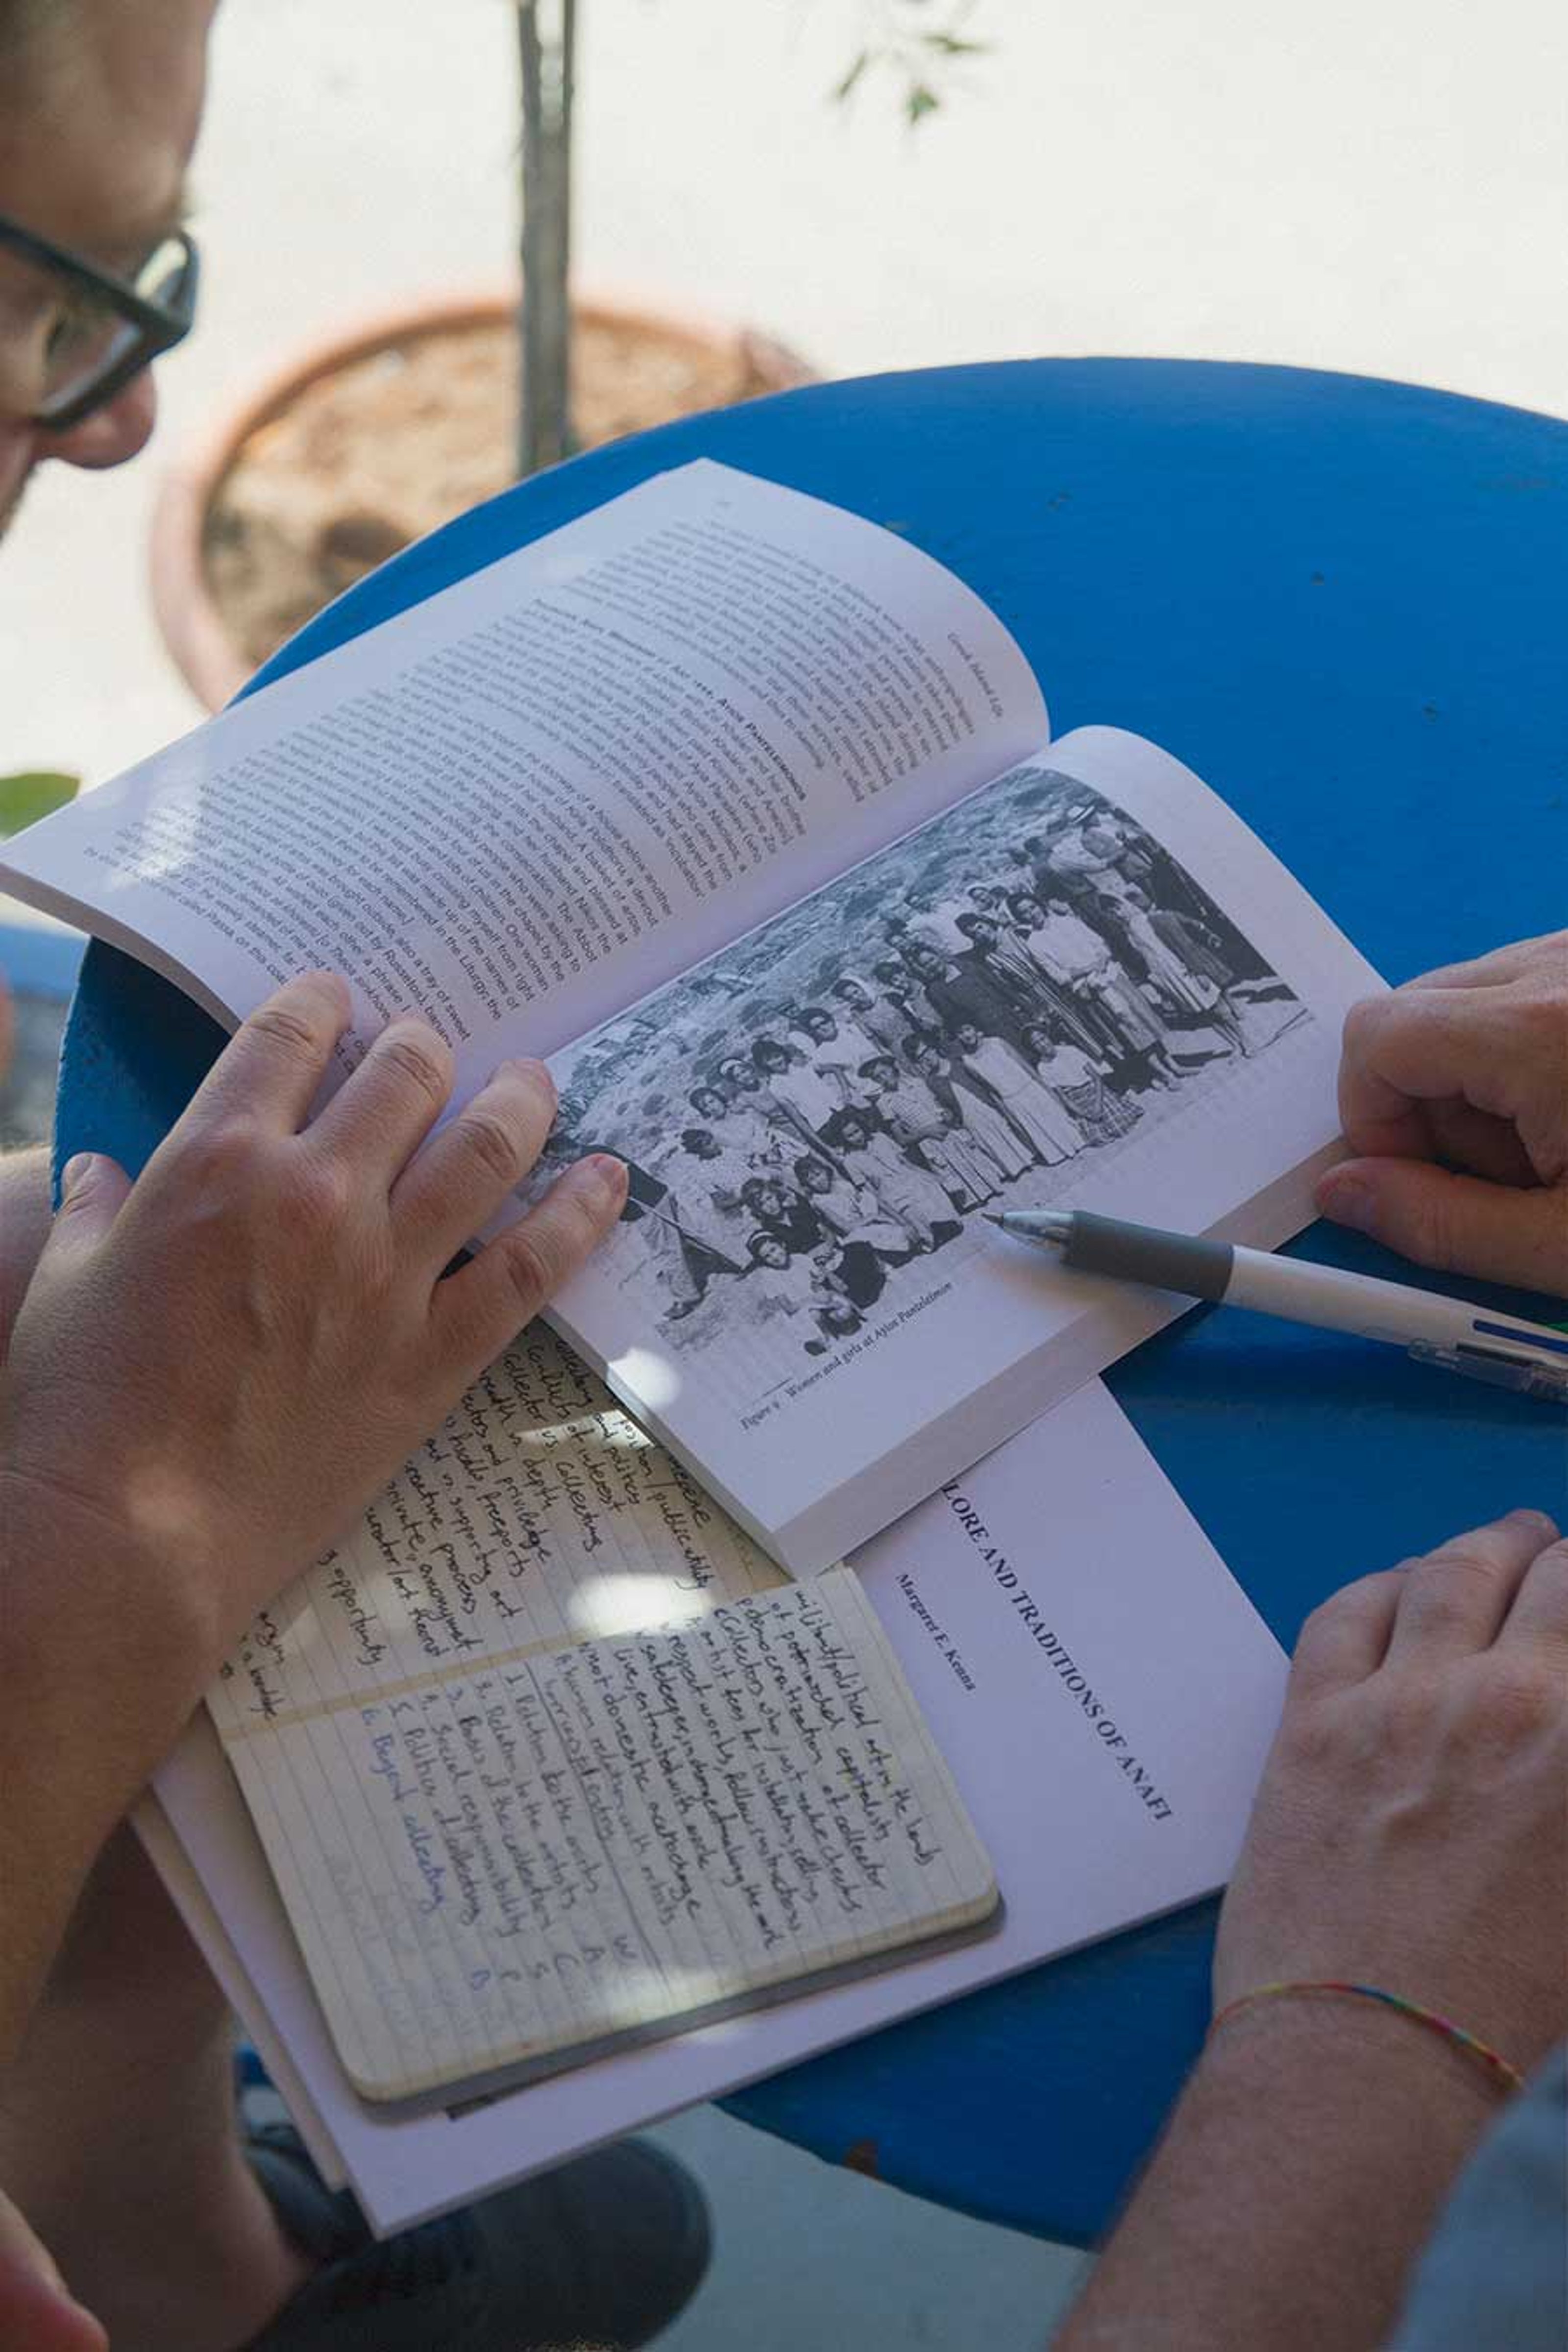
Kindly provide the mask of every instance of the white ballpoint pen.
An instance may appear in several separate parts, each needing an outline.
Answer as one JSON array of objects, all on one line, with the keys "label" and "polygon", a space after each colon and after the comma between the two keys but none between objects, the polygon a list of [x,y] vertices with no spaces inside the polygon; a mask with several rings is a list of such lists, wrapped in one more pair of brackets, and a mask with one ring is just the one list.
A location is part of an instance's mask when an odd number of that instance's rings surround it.
[{"label": "white ballpoint pen", "polygon": [[1410,1286],[1212,1240],[1165,1232],[1084,1212],[1043,1209],[987,1212],[988,1221],[1012,1235],[1057,1251],[1065,1268],[1135,1282],[1399,1346],[1419,1360],[1517,1391],[1568,1404],[1568,1332]]}]

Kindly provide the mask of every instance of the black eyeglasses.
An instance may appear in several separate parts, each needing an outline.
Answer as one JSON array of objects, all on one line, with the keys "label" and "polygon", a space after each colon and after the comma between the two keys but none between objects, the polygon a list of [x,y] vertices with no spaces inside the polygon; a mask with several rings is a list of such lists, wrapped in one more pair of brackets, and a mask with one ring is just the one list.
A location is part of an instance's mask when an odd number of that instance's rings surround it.
[{"label": "black eyeglasses", "polygon": [[195,242],[181,229],[163,237],[132,279],[120,279],[0,214],[0,244],[66,283],[69,299],[50,331],[46,348],[44,386],[29,421],[48,430],[68,431],[110,401],[132,377],[186,337],[194,320],[199,266]]}]

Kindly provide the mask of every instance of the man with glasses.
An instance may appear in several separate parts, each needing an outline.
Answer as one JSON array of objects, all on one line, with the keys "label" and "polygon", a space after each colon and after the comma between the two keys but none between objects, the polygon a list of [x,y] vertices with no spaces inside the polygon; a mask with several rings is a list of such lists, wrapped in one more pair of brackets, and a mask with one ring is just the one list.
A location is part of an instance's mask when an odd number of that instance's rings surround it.
[{"label": "man with glasses", "polygon": [[[0,1162],[0,1363],[9,1358],[0,1492],[0,2352],[90,2352],[108,2327],[117,2352],[516,2352],[556,2343],[641,2344],[688,2300],[707,2261],[707,2220],[696,2184],[657,2149],[629,2142],[377,2248],[348,2200],[330,2197],[280,2115],[234,2111],[232,2025],[222,1998],[129,1831],[110,1834],[66,1925],[89,1861],[159,1745],[126,1773],[122,1736],[164,1674],[166,1643],[137,1646],[135,1626],[161,1622],[170,1544],[132,1555],[121,1586],[115,1531],[82,1521],[79,1487],[125,1418],[127,1347],[164,1350],[138,1417],[155,1450],[205,1315],[220,1336],[207,1379],[232,1380],[239,1421],[286,1417],[256,1401],[257,1347],[223,1305],[221,1265],[202,1284],[184,1252],[159,1274],[157,1228],[191,1203],[195,1171],[179,1164],[135,1187],[137,1241],[123,1240],[123,1179],[103,1160],[69,1173],[53,1237],[42,1153]],[[201,110],[211,0],[0,0],[0,530],[11,520],[34,467],[50,458],[98,469],[135,456],[154,424],[152,363],[190,331],[198,280],[195,246],[181,224],[184,175]],[[292,1058],[319,1051],[340,1013],[330,985],[299,982],[222,1059],[254,1127]],[[546,1280],[560,1279],[624,1203],[624,1173],[600,1158],[566,1171],[552,1196],[572,1213],[537,1238]],[[406,1115],[410,1059],[440,1076],[438,1042],[422,1023],[390,1024],[378,1108],[363,1130],[386,1137]],[[538,1066],[519,1066],[487,1092],[525,1168],[543,1140],[554,1098]],[[378,1486],[481,1368],[470,1360],[376,1467]],[[444,1307],[454,1295],[402,1244],[392,1287]],[[266,1282],[266,1234],[226,1249],[230,1276]],[[359,1377],[359,1422],[373,1423],[386,1403],[374,1360]],[[295,1451],[264,1507],[281,1523],[303,1465]],[[93,1352],[88,1380],[59,1384],[72,1330]],[[323,1453],[334,1512],[357,1475]],[[498,1344],[530,1311],[515,1294],[499,1303]],[[220,1588],[229,1566],[206,1548],[193,1581]],[[27,1466],[37,1443],[57,1452],[58,1481]],[[75,1391],[83,1418],[69,1444],[58,1433]],[[117,1617],[116,1646],[99,1656],[96,1625]],[[306,1276],[279,1266],[296,1303]],[[192,1500],[218,1481],[201,1465]]]},{"label": "man with glasses", "polygon": [[194,320],[199,266],[194,239],[181,227],[159,237],[132,278],[118,277],[11,219],[0,215],[0,248],[18,256],[45,282],[50,318],[38,350],[40,391],[29,422],[49,436],[48,454],[59,455],[68,447],[64,436],[116,406],[131,386],[139,399],[144,370],[184,338]]},{"label": "man with glasses", "polygon": [[112,467],[137,453],[152,431],[156,404],[147,364],[181,340],[192,325],[197,278],[195,247],[181,227],[185,167],[200,115],[205,77],[205,33],[212,5],[94,7],[86,0],[0,0],[0,530],[10,520],[33,467],[49,457],[89,467]]}]

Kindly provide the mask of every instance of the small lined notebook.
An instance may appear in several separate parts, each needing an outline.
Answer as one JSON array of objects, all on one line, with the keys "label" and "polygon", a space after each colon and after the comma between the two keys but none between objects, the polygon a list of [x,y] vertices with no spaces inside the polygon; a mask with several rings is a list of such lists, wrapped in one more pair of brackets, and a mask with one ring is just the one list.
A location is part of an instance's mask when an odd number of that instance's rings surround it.
[{"label": "small lined notebook", "polygon": [[513,2083],[881,1964],[898,1951],[978,1932],[1000,1915],[995,1877],[858,1578],[840,1569],[813,1581],[731,1600],[686,1621],[559,1649],[489,1650],[416,1677],[287,1705],[288,1693],[231,1670],[210,1701],[349,2077],[364,2098],[385,2103]]}]

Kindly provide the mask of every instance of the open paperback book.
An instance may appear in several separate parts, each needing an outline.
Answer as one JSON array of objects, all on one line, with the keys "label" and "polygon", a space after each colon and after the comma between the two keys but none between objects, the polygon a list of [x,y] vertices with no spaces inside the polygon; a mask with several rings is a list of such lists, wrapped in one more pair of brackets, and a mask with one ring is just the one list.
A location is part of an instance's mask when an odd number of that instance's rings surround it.
[{"label": "open paperback book", "polygon": [[656,478],[292,675],[7,845],[4,886],[142,956],[231,1024],[292,972],[330,964],[353,982],[356,1022],[340,1056],[345,1074],[382,1020],[407,1004],[426,1011],[455,1048],[459,1102],[510,1053],[548,1055],[563,1097],[552,1161],[596,1145],[629,1160],[632,1194],[618,1233],[551,1309],[559,1330],[775,1558],[800,1573],[829,1565],[1158,1327],[1179,1302],[1054,1271],[984,1223],[984,1207],[1056,1201],[1271,1246],[1301,1224],[1335,1136],[1333,1075],[1343,1012],[1376,976],[1261,843],[1189,771],[1146,741],[1099,727],[1052,742],[1041,689],[1008,631],[959,580],[897,536],[799,493],[702,461]]},{"label": "open paperback book", "polygon": [[[854,1571],[1006,1890],[1006,1913],[989,1934],[911,1947],[893,1965],[790,1993],[779,2005],[622,2045],[517,2088],[400,2105],[363,2099],[348,2074],[368,2039],[393,2035],[416,1998],[399,1984],[384,2027],[370,2016],[340,2048],[336,2021],[350,1981],[425,1975],[426,2002],[467,1998],[447,1955],[465,1948],[551,1960],[572,1948],[574,1913],[531,1862],[476,1872],[476,1811],[511,1798],[514,1832],[532,1795],[528,1769],[470,1774],[466,1740],[444,1743],[425,1710],[508,1656],[550,1657],[561,1643],[679,1622],[694,1633],[711,1611],[779,1586],[779,1573],[538,1325],[485,1378],[347,1539],[256,1622],[203,1719],[160,1774],[142,1823],[175,1896],[325,2170],[352,2183],[384,2231],[1208,1891],[1228,1874],[1285,1682],[1281,1652],[1104,1387],[1094,1381],[856,1555]],[[522,1908],[527,1936],[499,1934]],[[411,1777],[397,1797],[387,1764]]]}]

